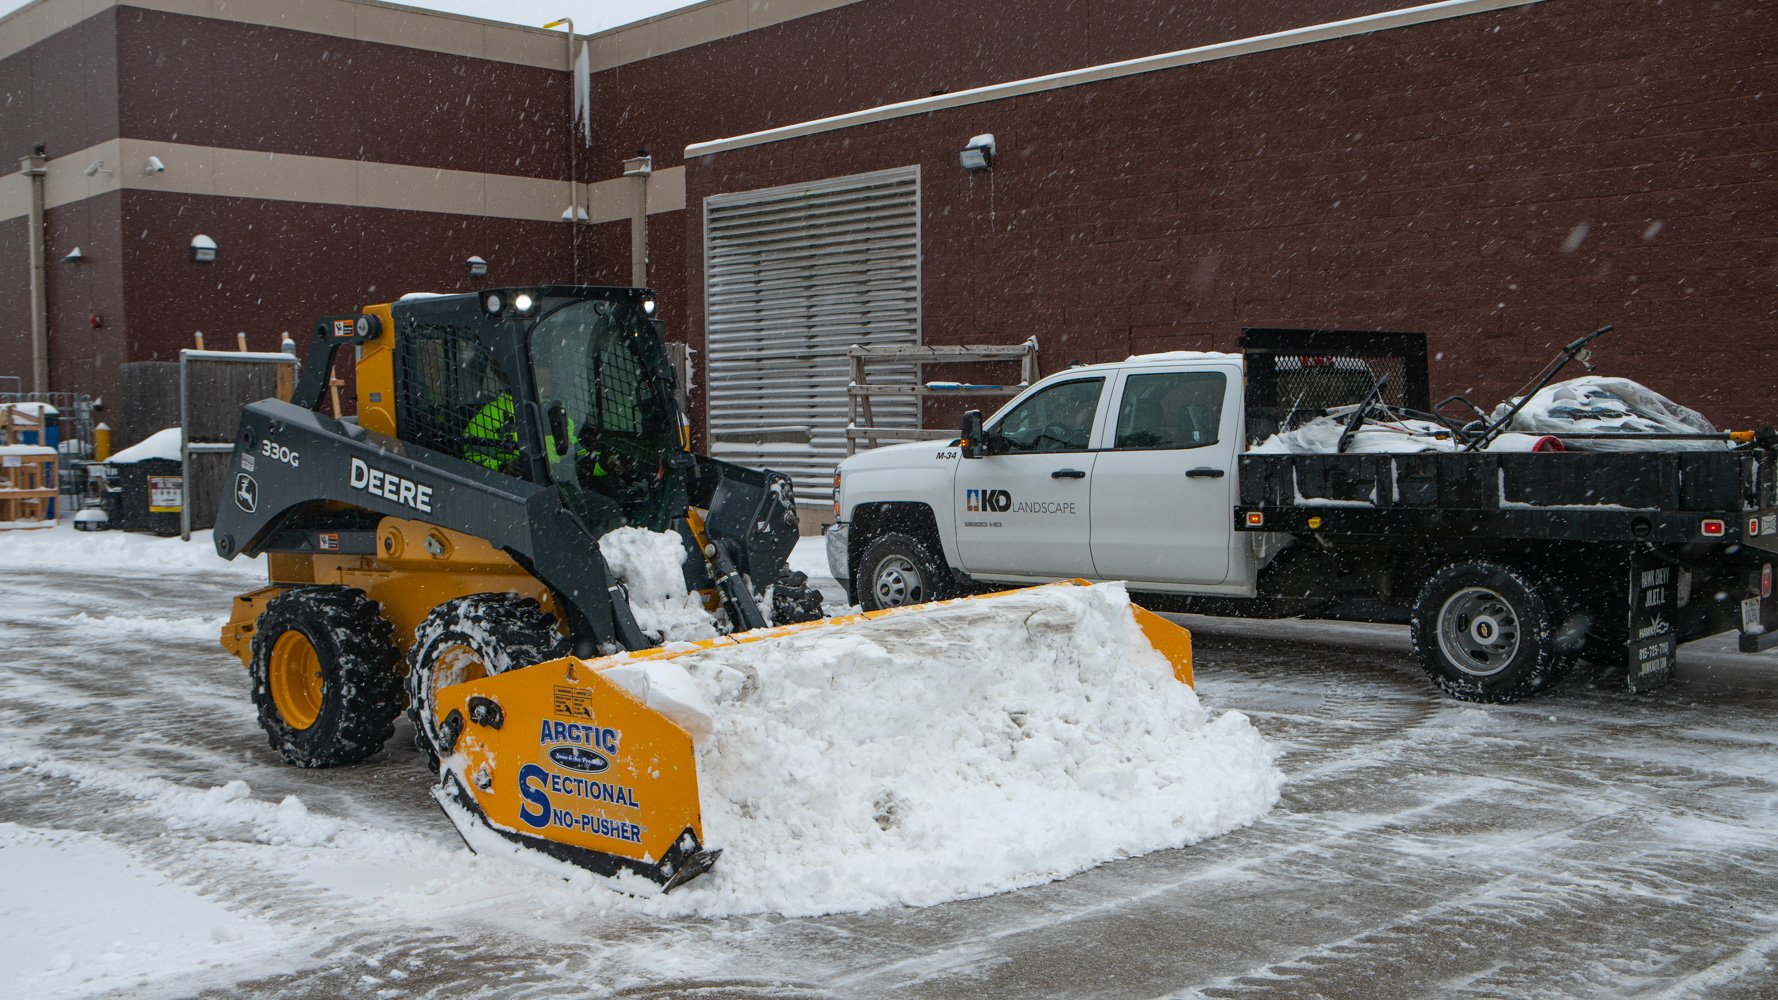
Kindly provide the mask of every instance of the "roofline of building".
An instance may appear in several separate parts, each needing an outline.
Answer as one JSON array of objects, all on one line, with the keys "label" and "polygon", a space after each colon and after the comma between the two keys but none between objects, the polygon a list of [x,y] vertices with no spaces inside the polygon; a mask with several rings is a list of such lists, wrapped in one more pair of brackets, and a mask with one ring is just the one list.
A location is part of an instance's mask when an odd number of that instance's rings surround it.
[{"label": "roofline of building", "polygon": [[[380,0],[183,0],[36,0],[0,18],[0,59],[6,58],[56,33],[114,7],[128,7],[285,29],[551,69],[567,69],[563,33],[536,27],[419,8]],[[586,38],[594,72],[711,42],[855,3],[860,0],[705,0],[687,7],[578,37]]]},{"label": "roofline of building", "polygon": [[690,144],[684,151],[685,160],[873,123],[1248,55],[1329,41],[1539,3],[1544,0],[1441,0],[1426,4],[1148,56],[895,103],[737,136]]}]

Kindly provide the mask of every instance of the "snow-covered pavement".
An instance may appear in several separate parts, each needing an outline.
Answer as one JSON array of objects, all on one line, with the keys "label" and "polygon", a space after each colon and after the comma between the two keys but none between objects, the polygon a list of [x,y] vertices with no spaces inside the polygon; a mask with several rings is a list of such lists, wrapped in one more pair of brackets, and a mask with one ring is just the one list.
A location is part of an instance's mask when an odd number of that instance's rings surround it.
[{"label": "snow-covered pavement", "polygon": [[[215,643],[232,594],[255,585],[258,567],[219,563],[198,543],[63,532],[0,536],[0,916],[10,996],[671,996],[1280,996],[1774,996],[1778,989],[1778,700],[1769,691],[1680,684],[1651,697],[1630,697],[1605,678],[1579,678],[1527,705],[1480,708],[1441,699],[1391,641],[1311,645],[1302,626],[1202,627],[1197,637],[1198,690],[1207,709],[1244,711],[1283,755],[1284,800],[1257,824],[1197,845],[1113,862],[1061,881],[968,901],[827,917],[660,918],[598,887],[467,854],[426,793],[431,778],[403,726],[383,753],[361,767],[309,772],[282,765],[254,723],[242,670]],[[818,547],[806,545],[798,567],[819,568]]]}]

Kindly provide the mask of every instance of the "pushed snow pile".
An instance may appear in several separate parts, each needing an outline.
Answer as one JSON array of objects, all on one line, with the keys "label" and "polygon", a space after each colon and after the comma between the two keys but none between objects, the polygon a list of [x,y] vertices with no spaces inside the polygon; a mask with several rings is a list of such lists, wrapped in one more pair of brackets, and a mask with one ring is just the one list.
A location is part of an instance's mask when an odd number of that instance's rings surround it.
[{"label": "pushed snow pile", "polygon": [[[1345,450],[1346,454],[1379,453],[1409,453],[1457,450],[1459,446],[1449,429],[1432,421],[1405,419],[1396,421],[1367,421],[1362,424]],[[1253,454],[1330,454],[1338,452],[1338,443],[1345,430],[1346,417],[1323,416],[1310,421],[1294,429],[1276,434],[1250,449]]]},{"label": "pushed snow pile", "polygon": [[639,527],[621,527],[603,536],[599,542],[601,552],[613,573],[625,586],[638,626],[645,631],[661,635],[664,641],[689,641],[714,637],[719,634],[714,618],[704,609],[700,595],[687,592],[684,565],[689,554],[680,535],[670,532],[653,532]]},{"label": "pushed snow pile", "polygon": [[1230,710],[1213,719],[1142,635],[1121,584],[1047,587],[647,663],[648,673],[686,672],[712,705],[711,733],[697,747],[706,841],[725,852],[713,872],[653,903],[665,912],[823,914],[978,897],[1060,878],[1111,860],[1192,844],[1255,821],[1277,801],[1282,781],[1273,751],[1244,715]]},{"label": "pushed snow pile", "polygon": [[[1529,434],[1563,435],[1581,433],[1645,434],[1716,434],[1719,430],[1700,413],[1675,402],[1637,382],[1628,379],[1599,376],[1586,376],[1550,385],[1534,394],[1512,421],[1508,429]],[[1619,440],[1563,439],[1570,450],[1617,451],[1676,450],[1723,450],[1733,446],[1724,440],[1623,439]],[[1503,403],[1494,415],[1497,420],[1511,403]]]}]

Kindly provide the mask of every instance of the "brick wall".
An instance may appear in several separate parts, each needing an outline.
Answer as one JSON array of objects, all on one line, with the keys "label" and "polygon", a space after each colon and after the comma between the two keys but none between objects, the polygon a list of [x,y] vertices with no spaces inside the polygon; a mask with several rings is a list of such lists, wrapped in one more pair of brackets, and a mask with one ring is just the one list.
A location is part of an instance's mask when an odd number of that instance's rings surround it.
[{"label": "brick wall", "polygon": [[[568,271],[568,246],[562,224],[247,199],[132,191],[125,194],[127,305],[131,326],[129,361],[176,360],[180,348],[192,346],[192,331],[204,329],[208,346],[233,349],[236,331],[246,331],[252,350],[274,350],[288,329],[303,347],[314,318],[392,300],[407,292],[463,292],[488,287],[559,282]],[[190,260],[189,239],[201,232],[217,241],[220,249],[215,263],[201,265]],[[469,279],[464,261],[471,255],[481,255],[491,266],[487,279]]]},{"label": "brick wall", "polygon": [[567,177],[568,78],[565,72],[307,32],[131,8],[119,10],[116,74],[122,134],[139,139],[550,178]]},{"label": "brick wall", "polygon": [[901,101],[1323,22],[1408,5],[1388,0],[1025,0],[1015,4],[958,3],[954,0],[870,0],[625,65],[594,75],[593,85],[600,114],[595,163],[615,163],[638,148],[650,148],[661,167],[676,165],[686,145]]},{"label": "brick wall", "polygon": [[118,136],[118,56],[117,11],[111,8],[0,60],[0,176],[18,171],[20,160],[41,142],[52,157],[73,152]]},{"label": "brick wall", "polygon": [[[1232,349],[1241,326],[1336,326],[1427,331],[1435,354],[1434,391],[1492,400],[1520,385],[1564,342],[1607,322],[1618,331],[1596,345],[1602,371],[1634,377],[1731,425],[1778,422],[1773,370],[1778,351],[1778,7],[1754,3],[1627,4],[1597,0],[1567,0],[905,118],[705,157],[688,168],[687,271],[695,345],[701,338],[701,201],[709,195],[917,163],[924,173],[925,340],[1013,342],[1038,334],[1046,369],[1164,349]],[[962,172],[955,153],[972,133],[997,133],[1001,160],[991,175]],[[927,426],[954,424],[956,406],[933,403]]]}]

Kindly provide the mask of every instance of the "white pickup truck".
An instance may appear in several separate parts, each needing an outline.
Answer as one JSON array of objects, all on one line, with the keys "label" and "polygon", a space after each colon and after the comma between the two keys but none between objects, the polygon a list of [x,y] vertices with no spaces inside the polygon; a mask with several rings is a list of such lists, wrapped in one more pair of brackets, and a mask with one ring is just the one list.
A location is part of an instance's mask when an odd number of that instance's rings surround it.
[{"label": "white pickup truck", "polygon": [[1631,689],[1648,690],[1670,678],[1676,644],[1739,627],[1744,649],[1766,648],[1778,631],[1772,567],[1778,548],[1778,437],[1767,431],[1709,451],[1333,453],[1253,453],[1249,445],[1334,404],[1359,402],[1385,370],[1397,380],[1392,396],[1405,409],[1428,410],[1424,340],[1404,335],[1273,336],[1242,354],[1171,353],[1068,369],[1037,382],[986,420],[972,410],[958,438],[883,447],[849,457],[835,471],[836,523],[826,536],[829,565],[854,600],[869,610],[950,597],[991,586],[1066,579],[1121,580],[1160,608],[1263,617],[1317,617],[1412,623],[1415,651],[1437,686],[1465,700],[1509,701],[1537,694],[1580,658],[1625,664]]}]

